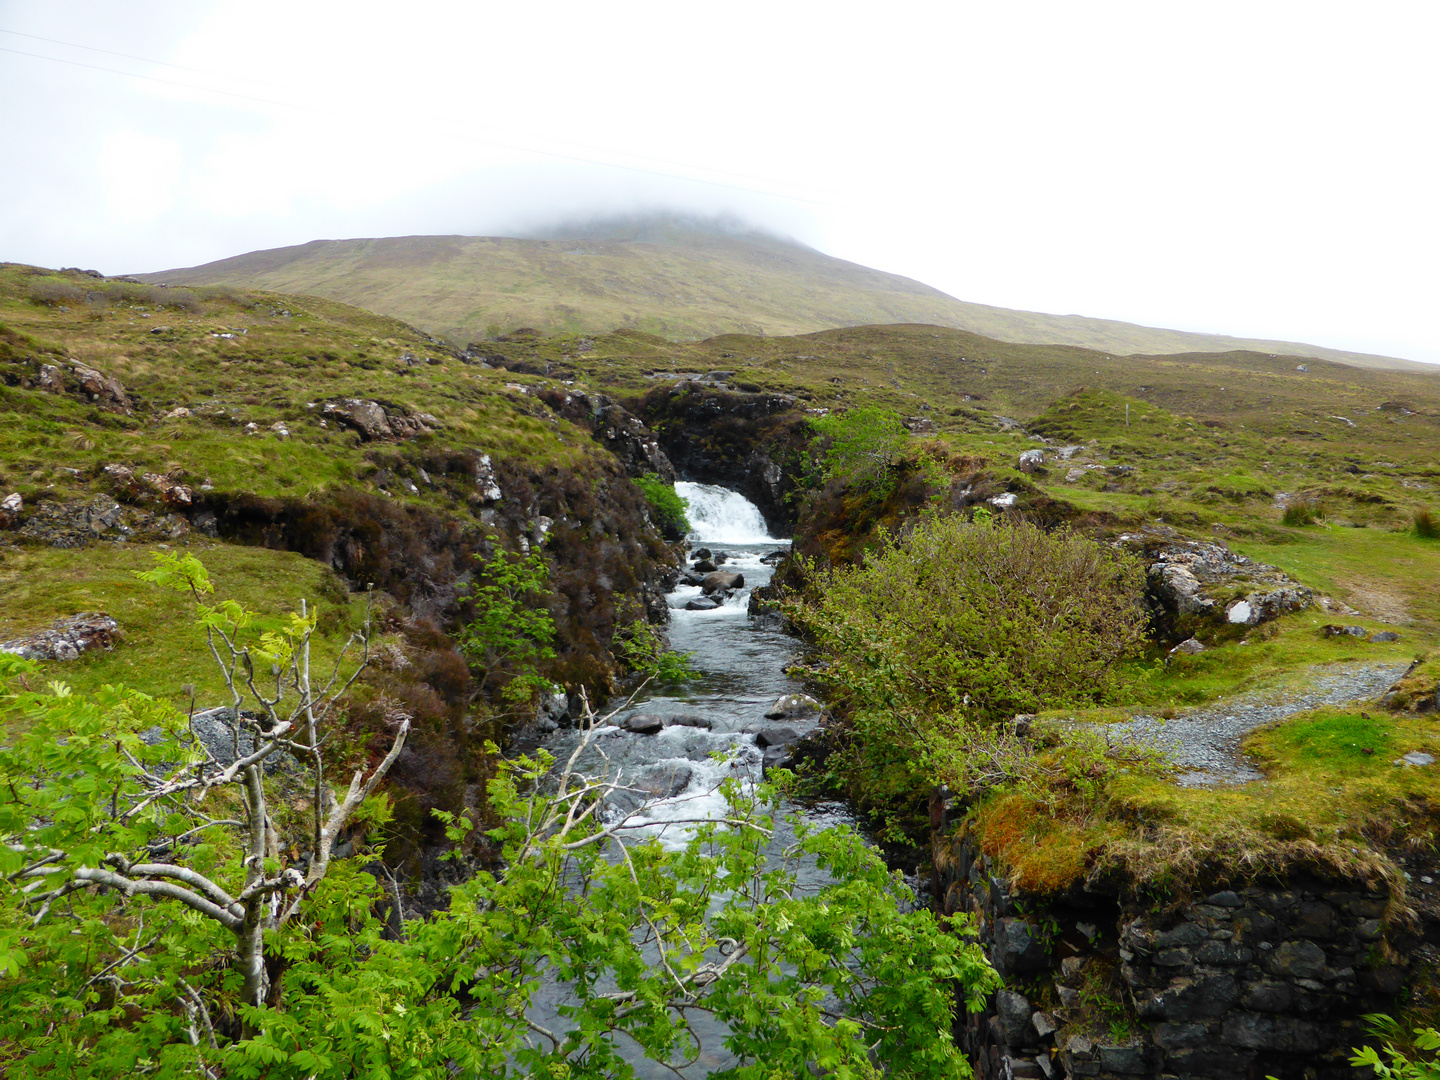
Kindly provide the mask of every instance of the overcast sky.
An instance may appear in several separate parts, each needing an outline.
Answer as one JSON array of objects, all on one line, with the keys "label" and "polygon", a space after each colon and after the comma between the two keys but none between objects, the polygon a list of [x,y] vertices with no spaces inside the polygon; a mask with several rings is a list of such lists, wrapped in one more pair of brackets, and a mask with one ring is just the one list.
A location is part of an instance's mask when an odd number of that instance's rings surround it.
[{"label": "overcast sky", "polygon": [[0,260],[125,272],[159,270],[312,239],[426,233],[511,234],[565,217],[655,209],[734,214],[838,256],[921,280],[965,300],[1194,330],[1279,338],[1440,362],[1440,61],[1440,3],[962,3],[556,3],[543,0],[397,3],[0,0]]}]

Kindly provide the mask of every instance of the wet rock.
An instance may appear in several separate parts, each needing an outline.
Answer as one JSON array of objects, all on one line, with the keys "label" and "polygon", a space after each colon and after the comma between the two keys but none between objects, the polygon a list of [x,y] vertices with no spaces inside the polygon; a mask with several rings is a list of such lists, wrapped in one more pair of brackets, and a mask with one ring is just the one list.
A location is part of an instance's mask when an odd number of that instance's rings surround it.
[{"label": "wet rock", "polygon": [[780,696],[764,715],[767,720],[817,718],[823,711],[823,704],[806,694],[787,694]]},{"label": "wet rock", "polygon": [[716,551],[713,555],[711,560],[717,567],[726,563],[729,557],[727,553]]},{"label": "wet rock", "polygon": [[713,723],[709,718],[696,714],[679,714],[666,719],[666,727],[683,727],[709,730],[713,728]]},{"label": "wet rock", "polygon": [[784,725],[767,725],[756,732],[755,742],[758,747],[765,748],[777,746],[788,746],[800,740],[803,735],[792,727]]},{"label": "wet rock", "polygon": [[1006,492],[995,496],[987,500],[990,504],[999,509],[1009,509],[1014,507],[1018,503],[1018,498],[1014,493]]},{"label": "wet rock", "polygon": [[626,785],[639,793],[654,798],[672,798],[684,792],[691,782],[693,775],[693,767],[686,762],[664,762],[647,768]]},{"label": "wet rock", "polygon": [[721,602],[710,597],[701,596],[690,600],[685,604],[685,609],[689,611],[708,611],[715,610],[723,606]]},{"label": "wet rock", "polygon": [[718,570],[706,575],[702,582],[701,589],[708,595],[738,589],[744,587],[744,576],[738,572]]},{"label": "wet rock", "polygon": [[766,565],[776,565],[790,554],[789,549],[782,549],[770,553],[762,557],[761,562]]},{"label": "wet rock", "polygon": [[86,613],[58,620],[48,629],[36,631],[13,640],[0,642],[0,651],[17,655],[24,659],[38,661],[65,661],[77,659],[85,651],[97,648],[111,650],[119,636],[119,624],[105,613]]},{"label": "wet rock", "polygon": [[695,573],[703,575],[716,572],[718,569],[717,565],[710,559],[700,559],[694,563],[693,570]]},{"label": "wet rock", "polygon": [[706,547],[702,547],[695,550],[692,554],[696,560],[709,560],[712,556],[712,550]]},{"label": "wet rock", "polygon": [[626,718],[619,726],[624,730],[636,734],[651,735],[659,733],[665,726],[664,719],[656,714],[644,713],[639,713]]}]

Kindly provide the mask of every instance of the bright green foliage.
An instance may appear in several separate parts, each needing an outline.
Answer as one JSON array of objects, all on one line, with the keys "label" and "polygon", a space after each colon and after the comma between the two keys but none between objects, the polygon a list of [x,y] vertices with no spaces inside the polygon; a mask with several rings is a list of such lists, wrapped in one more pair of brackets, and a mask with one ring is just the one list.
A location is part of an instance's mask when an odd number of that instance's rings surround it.
[{"label": "bright green foliage", "polygon": [[[43,902],[28,881],[55,891],[78,866],[99,866],[118,848],[150,850],[154,859],[185,857],[193,868],[238,896],[244,877],[238,831],[211,794],[213,824],[182,836],[195,818],[162,799],[130,814],[144,785],[142,770],[195,760],[174,710],[116,687],[91,696],[24,688],[36,666],[0,653],[0,711],[26,713],[28,733],[0,754],[0,991],[0,1058],[9,1077],[142,1075],[324,1080],[354,1077],[428,1078],[473,1077],[606,1077],[630,1074],[617,1048],[675,1061],[693,1060],[699,1049],[684,1017],[707,1013],[729,1026],[725,1044],[738,1061],[721,1075],[758,1080],[777,1074],[873,1078],[877,1059],[894,1078],[960,1078],[970,1073],[950,1036],[956,987],[972,1010],[1000,983],[977,946],[948,931],[929,912],[901,913],[903,886],[856,834],[843,829],[812,833],[794,821],[794,844],[774,855],[776,789],[727,784],[728,820],[693,824],[693,838],[678,851],[651,840],[622,842],[641,822],[600,823],[595,812],[611,785],[563,770],[554,796],[540,794],[551,759],[518,760],[490,784],[491,807],[507,823],[490,834],[503,848],[505,875],[480,874],[452,892],[448,908],[394,936],[375,912],[381,889],[357,859],[340,859],[299,899],[300,914],[265,933],[264,950],[273,978],[262,1006],[243,1001],[231,933],[170,896],[78,888]],[[543,980],[558,978],[570,991],[557,1019],[537,1027],[533,997]],[[796,889],[796,860],[812,858],[833,877],[823,889]],[[441,814],[456,841],[471,827],[466,819]],[[151,746],[138,733],[158,725],[165,735]]]},{"label": "bright green foliage", "polygon": [[644,494],[652,512],[656,524],[667,537],[680,540],[691,528],[687,514],[689,502],[677,493],[673,484],[667,483],[654,473],[647,473],[634,481]]},{"label": "bright green foliage", "polygon": [[1414,1049],[1429,1055],[1429,1060],[1413,1060],[1394,1045],[1401,1033],[1400,1025],[1391,1017],[1380,1015],[1368,1016],[1372,1033],[1386,1039],[1384,1050],[1388,1064],[1373,1047],[1356,1048],[1350,1064],[1359,1067],[1369,1066],[1374,1070],[1374,1074],[1387,1080],[1440,1080],[1440,1033],[1434,1028],[1415,1028],[1413,1042]]},{"label": "bright green foliage", "polygon": [[694,678],[698,673],[692,662],[691,654],[670,649],[661,632],[643,618],[635,621],[615,638],[615,652],[633,670],[663,682],[674,682]]},{"label": "bright green foliage", "polygon": [[867,490],[883,489],[888,485],[890,469],[898,457],[909,435],[897,414],[884,408],[864,407],[811,420],[811,426],[819,437],[828,441],[824,459],[824,479],[843,479],[858,489]]},{"label": "bright green foliage", "polygon": [[555,658],[552,643],[556,634],[553,618],[546,607],[548,568],[542,557],[534,551],[522,555],[505,551],[495,536],[490,538],[495,553],[488,558],[475,555],[481,564],[478,581],[463,593],[474,604],[474,618],[459,630],[458,645],[477,673],[480,686],[508,676],[502,694],[511,701],[521,701],[552,684],[535,673],[535,665]]},{"label": "bright green foliage", "polygon": [[904,540],[889,539],[859,567],[839,568],[816,575],[814,600],[789,602],[786,613],[809,634],[828,663],[824,677],[853,714],[852,742],[838,765],[872,797],[905,799],[909,793],[942,777],[955,786],[968,786],[966,770],[993,758],[974,741],[1001,719],[1046,708],[1102,702],[1123,687],[1115,662],[1140,650],[1147,618],[1140,600],[1143,573],[1137,562],[1071,533],[1050,534],[1030,524],[973,523],[952,516],[926,518]]}]

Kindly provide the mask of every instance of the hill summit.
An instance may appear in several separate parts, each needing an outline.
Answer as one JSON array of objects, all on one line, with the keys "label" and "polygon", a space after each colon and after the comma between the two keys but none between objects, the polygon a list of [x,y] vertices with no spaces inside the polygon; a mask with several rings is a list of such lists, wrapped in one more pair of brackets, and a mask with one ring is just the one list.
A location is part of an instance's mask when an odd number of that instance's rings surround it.
[{"label": "hill summit", "polygon": [[1152,328],[1111,320],[1023,311],[965,302],[917,281],[829,256],[792,240],[761,232],[735,219],[652,214],[564,223],[520,237],[421,236],[313,241],[302,245],[258,251],[198,266],[138,275],[143,281],[193,285],[228,285],[321,296],[399,318],[460,344],[522,326],[544,331],[599,332],[628,327],[675,340],[695,340],[725,333],[788,335],[856,325],[928,324],[961,329],[1007,342],[1072,345],[1123,355],[1247,351],[1318,357],[1362,367],[1431,370],[1416,362],[1300,344]]}]

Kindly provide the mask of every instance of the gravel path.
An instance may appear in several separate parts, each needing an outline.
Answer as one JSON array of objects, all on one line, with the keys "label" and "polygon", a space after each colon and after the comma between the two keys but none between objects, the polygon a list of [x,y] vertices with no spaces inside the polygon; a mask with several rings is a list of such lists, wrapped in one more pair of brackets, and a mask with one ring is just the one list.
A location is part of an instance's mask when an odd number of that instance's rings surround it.
[{"label": "gravel path", "polygon": [[1263,777],[1241,757],[1239,743],[1243,735],[1257,728],[1323,706],[1376,699],[1407,671],[1408,663],[1359,665],[1340,670],[1326,669],[1302,690],[1288,689],[1257,692],[1191,711],[1169,721],[1145,715],[1124,723],[1105,726],[1109,738],[1121,737],[1164,750],[1183,771],[1176,780],[1181,786],[1198,787],[1246,783]]}]

